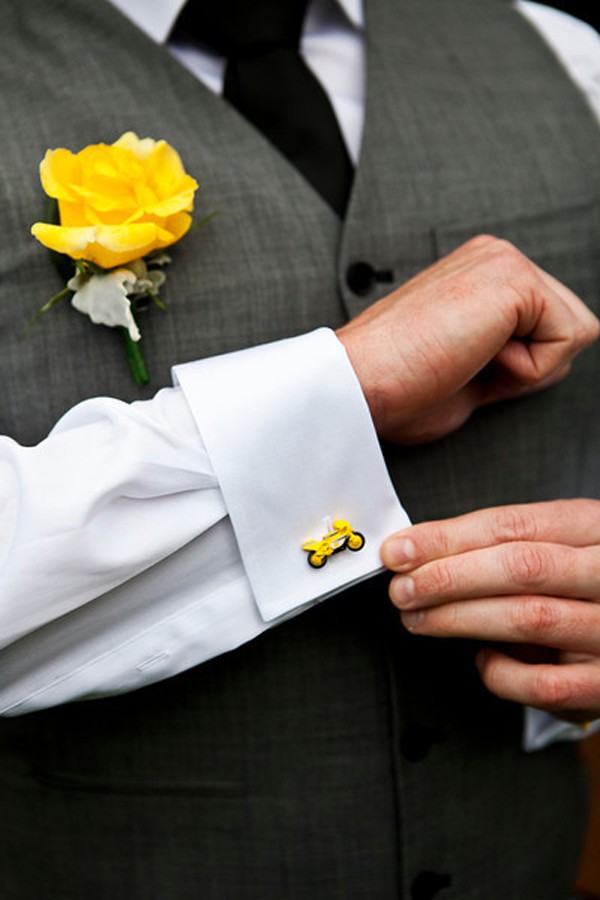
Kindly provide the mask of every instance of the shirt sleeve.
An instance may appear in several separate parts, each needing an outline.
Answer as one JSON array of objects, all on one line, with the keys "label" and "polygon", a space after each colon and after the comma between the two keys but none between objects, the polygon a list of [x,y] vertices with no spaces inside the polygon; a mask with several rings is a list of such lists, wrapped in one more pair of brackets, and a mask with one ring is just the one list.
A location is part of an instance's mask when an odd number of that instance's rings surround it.
[{"label": "shirt sleeve", "polygon": [[[8,438],[0,438],[0,713],[14,715],[72,700],[128,691],[168,677],[236,647],[327,596],[380,570],[378,547],[386,534],[409,523],[391,485],[362,392],[341,344],[330,330],[322,329],[309,335],[175,368],[176,387],[160,391],[153,400],[129,404],[104,398],[87,401],[69,412],[38,447],[24,448]],[[366,537],[360,552],[336,552],[321,569],[311,568],[303,542],[320,538],[341,518]]]}]

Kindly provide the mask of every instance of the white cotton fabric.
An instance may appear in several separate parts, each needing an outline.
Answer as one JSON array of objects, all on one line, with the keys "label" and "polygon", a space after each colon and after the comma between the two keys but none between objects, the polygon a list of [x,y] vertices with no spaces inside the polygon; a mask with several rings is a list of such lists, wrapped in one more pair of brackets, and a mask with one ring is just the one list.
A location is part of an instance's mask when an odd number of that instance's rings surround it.
[{"label": "white cotton fabric", "polygon": [[[314,599],[316,582],[321,599],[380,570],[379,545],[386,535],[410,523],[401,509],[386,470],[368,408],[343,347],[329,329],[320,329],[311,336],[312,355],[305,355],[306,338],[293,338],[264,346],[259,353],[252,349],[174,368],[174,374],[185,393],[215,469],[257,605],[264,620],[269,622]],[[301,551],[303,542],[328,532],[327,519],[346,519],[367,538],[364,550],[336,555],[318,572],[307,565],[307,553]],[[297,429],[299,419],[309,427],[302,436]]]},{"label": "white cotton fabric", "polygon": [[[69,412],[38,447],[24,449],[8,438],[0,438],[0,496],[5,499],[0,519],[0,636],[0,713],[17,714],[75,699],[130,690],[177,673],[234,648],[331,593],[380,570],[378,547],[388,533],[409,523],[392,487],[360,387],[335,333],[322,329],[298,338],[176,368],[180,388],[162,390],[152,401],[129,404],[105,398],[87,401]],[[322,516],[350,519],[368,538],[363,551],[336,554],[321,571],[309,568],[302,541],[323,534]],[[211,451],[206,450],[194,420],[205,426]]]}]

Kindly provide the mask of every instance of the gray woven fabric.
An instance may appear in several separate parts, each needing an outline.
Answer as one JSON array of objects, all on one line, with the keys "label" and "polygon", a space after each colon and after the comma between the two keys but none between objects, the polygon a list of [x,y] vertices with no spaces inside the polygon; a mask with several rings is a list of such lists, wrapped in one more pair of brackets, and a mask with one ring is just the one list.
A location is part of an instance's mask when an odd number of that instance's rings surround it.
[{"label": "gray woven fabric", "polygon": [[[471,235],[485,230],[508,238],[600,309],[600,180],[597,127],[581,98],[532,29],[501,0],[367,0],[368,100],[365,140],[346,221],[343,225],[294,169],[236,114],[102,1],[2,0],[0,47],[0,367],[4,386],[0,430],[28,443],[38,440],[65,409],[96,393],[137,399],[168,383],[171,364],[328,325],[335,326]],[[571,747],[555,747],[533,756],[520,752],[521,713],[490,696],[477,684],[472,645],[412,638],[403,633],[385,597],[385,579],[377,579],[188,674],[132,695],[0,722],[0,882],[5,900],[126,900],[233,900],[366,900],[435,895],[460,900],[563,900],[576,856],[582,813],[580,776]],[[110,141],[129,129],[171,141],[201,185],[202,210],[226,213],[176,247],[165,296],[170,313],[150,312],[141,329],[154,383],[146,392],[132,386],[115,335],[66,308],[55,311],[24,340],[23,325],[60,284],[43,250],[28,235],[30,224],[44,215],[36,167],[46,148]],[[482,505],[599,492],[599,351],[584,353],[568,380],[545,394],[482,411],[457,434],[428,447],[388,452],[390,468],[413,518],[450,515]],[[393,277],[359,297],[346,284],[347,267],[362,260]]]}]

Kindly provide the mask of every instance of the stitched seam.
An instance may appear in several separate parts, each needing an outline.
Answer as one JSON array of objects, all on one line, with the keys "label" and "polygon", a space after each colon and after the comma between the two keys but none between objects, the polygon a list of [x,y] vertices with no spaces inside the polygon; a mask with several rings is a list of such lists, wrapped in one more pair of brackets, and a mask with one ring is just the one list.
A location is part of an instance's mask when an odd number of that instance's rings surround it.
[{"label": "stitched seam", "polygon": [[[35,698],[40,696],[71,678],[85,671],[102,660],[108,659],[123,649],[134,644],[142,638],[151,634],[165,625],[211,601],[222,592],[224,588],[220,588],[210,594],[157,622],[117,645],[87,661],[71,671],[55,678],[50,683],[43,686],[1,709],[0,714],[4,715]],[[247,582],[247,578],[242,575],[227,584],[226,589],[229,590],[239,582]],[[141,670],[140,666],[146,667],[144,662],[135,668]],[[148,660],[154,660],[160,654],[156,654]],[[164,650],[163,655],[170,655],[168,650]]]}]

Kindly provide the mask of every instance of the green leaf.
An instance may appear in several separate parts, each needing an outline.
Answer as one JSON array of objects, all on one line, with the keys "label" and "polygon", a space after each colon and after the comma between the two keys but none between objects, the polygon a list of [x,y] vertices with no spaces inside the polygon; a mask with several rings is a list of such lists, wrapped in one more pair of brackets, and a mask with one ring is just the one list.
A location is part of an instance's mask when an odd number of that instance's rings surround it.
[{"label": "green leaf", "polygon": [[26,327],[26,334],[28,334],[30,330],[37,321],[57,303],[69,294],[73,292],[67,287],[65,287],[42,306],[35,315],[29,322]]},{"label": "green leaf", "polygon": [[204,226],[213,219],[220,215],[224,215],[228,214],[221,210],[216,210],[204,216],[200,221],[193,223],[188,232],[196,231]]}]

